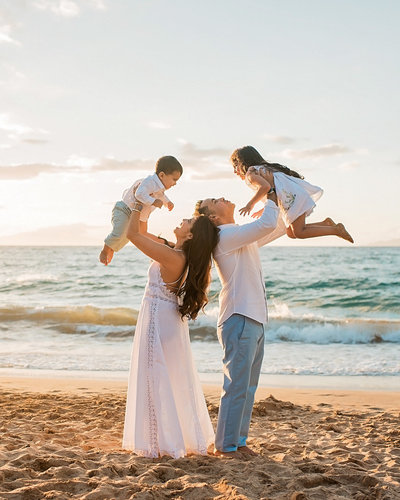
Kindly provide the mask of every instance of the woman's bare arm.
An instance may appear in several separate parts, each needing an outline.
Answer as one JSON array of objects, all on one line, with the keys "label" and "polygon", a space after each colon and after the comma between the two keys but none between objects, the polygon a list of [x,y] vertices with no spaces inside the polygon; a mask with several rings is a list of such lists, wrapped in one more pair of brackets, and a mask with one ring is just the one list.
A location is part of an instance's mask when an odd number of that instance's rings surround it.
[{"label": "woman's bare arm", "polygon": [[184,254],[175,251],[164,244],[156,241],[144,234],[140,232],[140,223],[139,219],[140,213],[138,210],[133,210],[131,214],[126,236],[134,245],[146,255],[152,259],[160,263],[160,265],[168,270],[182,270],[185,262]]}]

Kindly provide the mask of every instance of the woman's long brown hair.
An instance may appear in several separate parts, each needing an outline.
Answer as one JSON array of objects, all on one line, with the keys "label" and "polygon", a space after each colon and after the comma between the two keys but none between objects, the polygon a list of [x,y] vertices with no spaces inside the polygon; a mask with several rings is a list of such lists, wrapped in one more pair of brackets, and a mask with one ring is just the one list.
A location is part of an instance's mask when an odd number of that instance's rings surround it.
[{"label": "woman's long brown hair", "polygon": [[285,166],[280,164],[267,162],[253,146],[245,146],[235,150],[230,157],[231,162],[235,170],[244,176],[248,169],[252,166],[264,165],[272,171],[275,172],[281,172],[287,175],[303,179],[304,177],[297,172],[292,170]]},{"label": "woman's long brown hair", "polygon": [[195,319],[200,311],[204,308],[208,301],[207,294],[211,278],[211,259],[212,253],[218,242],[218,237],[219,229],[205,216],[199,216],[195,221],[192,226],[191,232],[193,237],[183,243],[182,248],[186,256],[188,269],[186,278],[177,295],[183,298],[179,307],[179,311],[182,317],[186,317],[190,319]]}]

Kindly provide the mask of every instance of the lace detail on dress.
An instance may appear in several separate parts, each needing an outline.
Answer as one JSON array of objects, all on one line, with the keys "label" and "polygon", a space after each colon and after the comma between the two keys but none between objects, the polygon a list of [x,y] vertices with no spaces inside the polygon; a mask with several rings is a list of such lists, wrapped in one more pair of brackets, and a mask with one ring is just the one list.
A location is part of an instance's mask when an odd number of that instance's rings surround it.
[{"label": "lace detail on dress", "polygon": [[150,445],[149,456],[154,457],[158,457],[157,421],[154,400],[154,381],[153,377],[154,359],[154,348],[156,331],[155,320],[157,313],[157,301],[152,301],[150,308],[150,314],[148,331],[147,354],[147,387],[148,417],[149,429]]}]

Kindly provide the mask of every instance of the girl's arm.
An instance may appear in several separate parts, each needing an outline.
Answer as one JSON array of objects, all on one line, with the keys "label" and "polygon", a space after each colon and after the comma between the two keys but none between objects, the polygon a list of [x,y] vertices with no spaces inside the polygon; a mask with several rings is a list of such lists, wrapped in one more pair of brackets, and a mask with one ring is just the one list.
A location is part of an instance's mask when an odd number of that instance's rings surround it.
[{"label": "girl's arm", "polygon": [[263,176],[259,174],[255,171],[248,171],[247,178],[250,183],[258,188],[256,193],[247,204],[247,205],[239,210],[240,215],[245,215],[251,212],[251,211],[257,202],[262,200],[265,196],[267,191],[271,190],[271,185]]},{"label": "girl's arm", "polygon": [[160,263],[160,265],[170,269],[182,265],[182,255],[162,243],[158,243],[144,234],[140,232],[140,220],[139,222],[140,211],[136,209],[133,209],[131,214],[126,236],[134,245],[146,255],[152,259]]}]

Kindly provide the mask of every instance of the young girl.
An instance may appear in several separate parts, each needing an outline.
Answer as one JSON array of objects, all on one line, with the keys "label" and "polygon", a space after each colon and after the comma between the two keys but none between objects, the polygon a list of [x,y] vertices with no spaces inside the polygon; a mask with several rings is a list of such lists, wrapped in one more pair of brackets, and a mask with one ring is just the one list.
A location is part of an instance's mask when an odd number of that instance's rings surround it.
[{"label": "young girl", "polygon": [[[328,235],[334,235],[353,243],[353,239],[341,223],[336,224],[330,217],[320,222],[306,224],[305,219],[313,210],[315,203],[323,194],[323,189],[307,183],[300,174],[282,165],[265,161],[255,148],[251,146],[245,146],[234,151],[231,156],[231,162],[237,175],[257,192],[246,206],[238,210],[242,216],[250,213],[256,203],[261,200],[263,196],[260,192],[257,177],[262,176],[271,186],[271,190],[276,193],[279,207],[287,229],[287,235],[291,238],[310,238]],[[254,212],[251,217],[259,217],[261,212]]]}]

